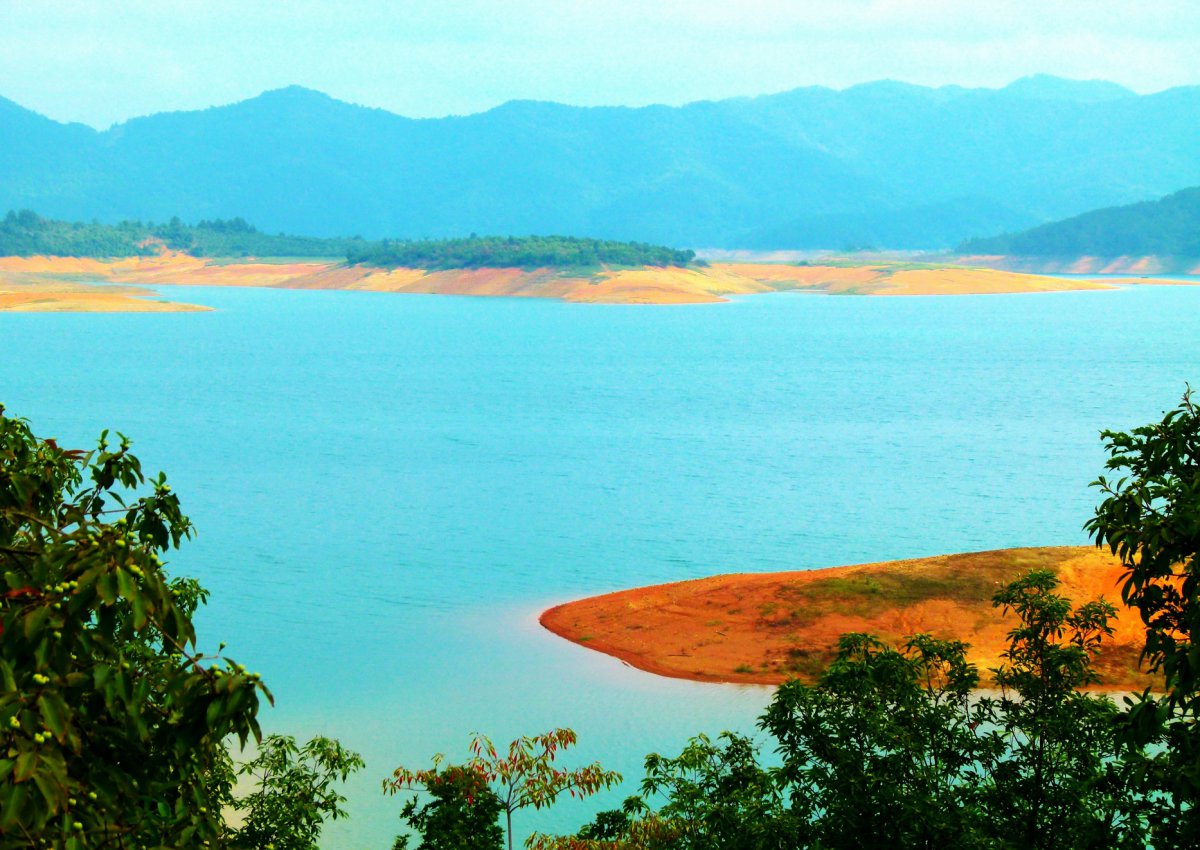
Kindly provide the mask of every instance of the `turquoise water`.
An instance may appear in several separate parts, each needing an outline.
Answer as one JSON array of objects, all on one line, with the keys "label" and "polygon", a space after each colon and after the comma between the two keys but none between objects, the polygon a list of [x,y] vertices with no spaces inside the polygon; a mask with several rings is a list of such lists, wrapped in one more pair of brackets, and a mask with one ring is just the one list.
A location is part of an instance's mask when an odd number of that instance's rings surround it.
[{"label": "turquoise water", "polygon": [[[216,306],[217,312],[188,314],[0,314],[0,399],[44,434],[82,445],[107,426],[129,433],[148,468],[166,469],[201,534],[172,560],[172,570],[197,576],[214,592],[202,634],[263,675],[278,697],[266,727],[300,734],[331,733],[367,756],[368,768],[351,787],[352,819],[327,828],[325,848],[388,848],[401,801],[380,796],[378,784],[397,764],[423,765],[436,750],[461,758],[472,730],[501,739],[567,724],[580,733],[579,759],[598,759],[638,780],[644,752],[677,750],[693,732],[751,727],[770,694],[765,688],[703,685],[653,677],[542,632],[535,615],[554,602],[606,590],[732,571],[794,569],[1006,546],[1086,543],[1081,527],[1095,499],[1087,486],[1101,468],[1100,428],[1140,425],[1175,404],[1187,379],[1200,382],[1200,287],[1141,287],[1117,291],[950,298],[863,298],[789,294],[749,297],[727,304],[664,308],[572,305],[549,301],[238,289],[172,289],[167,296]],[[522,828],[572,829],[596,806],[567,801],[547,815],[518,816]]]}]

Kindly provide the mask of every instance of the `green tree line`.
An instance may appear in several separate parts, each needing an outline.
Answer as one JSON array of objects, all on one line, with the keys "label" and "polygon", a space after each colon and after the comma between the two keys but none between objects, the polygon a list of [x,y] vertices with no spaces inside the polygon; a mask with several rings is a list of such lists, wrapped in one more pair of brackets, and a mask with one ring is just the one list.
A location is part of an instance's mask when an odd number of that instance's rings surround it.
[{"label": "green tree line", "polygon": [[644,266],[686,266],[695,263],[695,252],[636,242],[622,242],[563,236],[472,237],[441,240],[398,241],[388,240],[352,246],[347,262],[384,267],[402,267],[437,269],[495,267],[540,268],[595,268],[603,265],[633,267]]},{"label": "green tree line", "polygon": [[207,258],[279,257],[344,258],[348,264],[391,268],[401,266],[426,269],[498,267],[595,269],[602,265],[629,267],[650,266],[685,266],[695,262],[695,252],[635,242],[622,242],[560,236],[491,237],[487,236],[437,240],[392,240],[370,241],[359,238],[322,238],[263,233],[241,218],[202,220],[191,226],[176,217],[165,223],[125,221],[115,225],[59,221],[42,217],[29,210],[10,211],[0,222],[0,256],[32,256],[41,255],[104,258],[153,256],[164,248]]},{"label": "green tree line", "polygon": [[119,258],[156,255],[164,248],[203,257],[343,257],[358,239],[332,239],[263,233],[241,218],[202,220],[194,225],[185,224],[176,217],[165,223],[126,221],[113,225],[62,221],[44,218],[29,210],[9,212],[0,222],[0,256],[30,256],[41,255],[100,258]]}]

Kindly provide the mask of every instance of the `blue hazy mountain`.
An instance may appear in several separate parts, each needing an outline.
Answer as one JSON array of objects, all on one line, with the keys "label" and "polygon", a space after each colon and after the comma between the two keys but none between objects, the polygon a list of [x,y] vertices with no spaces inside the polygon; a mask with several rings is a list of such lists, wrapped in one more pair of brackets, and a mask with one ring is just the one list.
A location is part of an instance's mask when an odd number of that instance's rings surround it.
[{"label": "blue hazy mountain", "polygon": [[1095,103],[1111,101],[1136,96],[1131,90],[1111,82],[1100,80],[1079,81],[1066,79],[1044,74],[1038,74],[1022,78],[1006,86],[1003,90],[1006,94],[1030,99],[1055,101],[1071,101],[1085,103]]},{"label": "blue hazy mountain", "polygon": [[675,107],[588,108],[519,100],[476,115],[420,120],[350,104],[295,86],[227,106],[137,118],[104,131],[58,123],[0,99],[0,209],[30,208],[45,216],[84,220],[246,218],[264,230],[313,235],[436,237],[482,233],[563,233],[701,247],[809,248],[867,244],[879,247],[948,247],[969,236],[1014,230],[1104,206],[1140,201],[1200,182],[1200,86],[1141,96],[1104,81],[1079,82],[1039,76],[1000,89],[932,88],[882,81],[838,91],[819,87]]}]

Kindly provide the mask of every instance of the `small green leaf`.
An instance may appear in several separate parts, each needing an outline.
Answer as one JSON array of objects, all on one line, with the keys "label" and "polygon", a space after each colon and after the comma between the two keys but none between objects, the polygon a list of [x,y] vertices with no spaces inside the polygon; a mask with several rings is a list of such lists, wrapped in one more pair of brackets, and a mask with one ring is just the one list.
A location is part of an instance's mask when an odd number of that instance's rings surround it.
[{"label": "small green leaf", "polygon": [[67,725],[66,718],[66,707],[61,698],[56,694],[44,693],[38,697],[37,702],[44,724],[57,738],[61,739],[65,734]]},{"label": "small green leaf", "polygon": [[24,617],[24,634],[27,639],[31,639],[34,635],[43,630],[50,613],[50,608],[46,605],[39,605]]},{"label": "small green leaf", "polygon": [[17,783],[23,783],[30,779],[35,769],[37,760],[37,753],[33,751],[27,751],[19,754],[16,759],[14,774],[14,781]]}]

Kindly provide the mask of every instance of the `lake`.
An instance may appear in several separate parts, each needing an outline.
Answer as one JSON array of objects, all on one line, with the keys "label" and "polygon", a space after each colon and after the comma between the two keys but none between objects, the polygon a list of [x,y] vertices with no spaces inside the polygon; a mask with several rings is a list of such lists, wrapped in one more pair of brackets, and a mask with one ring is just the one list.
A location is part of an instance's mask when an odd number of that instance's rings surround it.
[{"label": "lake", "polygon": [[565,801],[549,813],[517,815],[519,829],[569,830],[634,790],[646,752],[677,753],[689,735],[732,728],[750,732],[771,690],[660,679],[544,633],[535,618],[549,604],[603,591],[725,572],[798,569],[1010,546],[1082,544],[1104,456],[1097,432],[1143,424],[1176,404],[1187,380],[1200,381],[1200,287],[1145,286],[1112,291],[1003,296],[891,298],[780,294],[683,307],[593,306],[535,300],[214,288],[164,289],[167,297],[215,306],[217,312],[166,314],[0,314],[0,400],[42,435],[85,446],[105,427],[128,433],[148,470],[165,469],[200,533],[169,562],[172,572],[197,576],[213,593],[200,622],[205,646],[227,641],[229,655],[262,674],[278,700],[263,720],[267,730],[334,736],[365,755],[369,766],[350,786],[352,818],[326,827],[323,848],[390,848],[402,800],[382,798],[378,785],[396,765],[424,766],[438,750],[460,760],[473,730],[500,741],[566,724],[580,734],[575,763],[596,759],[627,774],[626,787],[597,801]]}]

